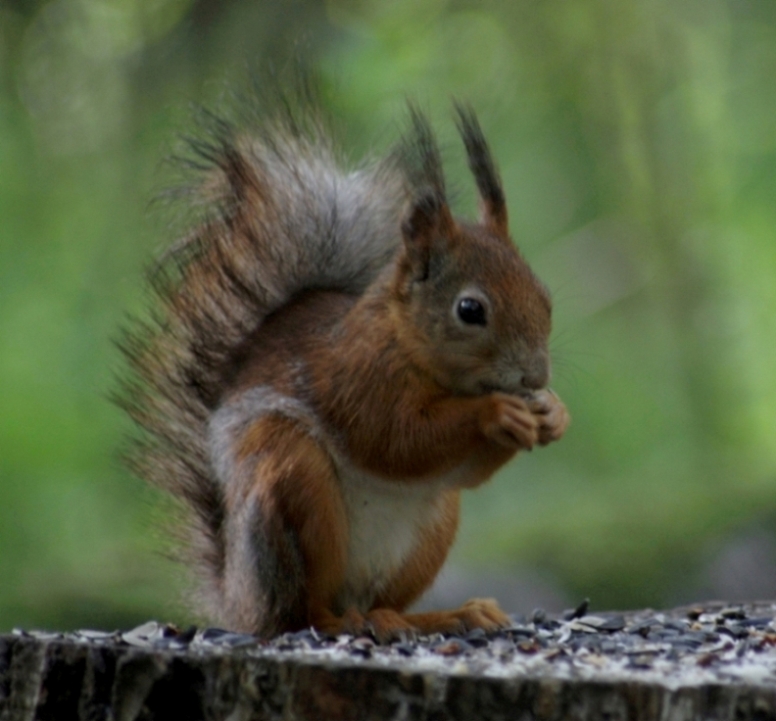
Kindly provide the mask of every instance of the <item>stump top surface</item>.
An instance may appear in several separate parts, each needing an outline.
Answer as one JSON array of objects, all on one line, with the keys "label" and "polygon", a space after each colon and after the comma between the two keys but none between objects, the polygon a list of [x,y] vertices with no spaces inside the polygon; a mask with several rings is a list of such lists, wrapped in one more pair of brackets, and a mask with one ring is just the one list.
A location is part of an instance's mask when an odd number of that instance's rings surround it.
[{"label": "stump top surface", "polygon": [[37,638],[41,641],[131,647],[160,653],[199,657],[233,655],[328,666],[385,669],[410,674],[435,674],[500,679],[546,679],[657,684],[672,689],[713,684],[776,687],[776,602],[737,604],[713,602],[662,612],[647,610],[623,613],[588,613],[586,604],[557,618],[536,611],[531,618],[515,616],[513,626],[491,635],[478,630],[461,636],[434,636],[402,639],[388,645],[380,645],[368,636],[323,637],[311,630],[285,634],[269,641],[218,629],[182,630],[152,621],[128,632],[78,631],[66,634],[31,631],[15,631],[16,636]]}]

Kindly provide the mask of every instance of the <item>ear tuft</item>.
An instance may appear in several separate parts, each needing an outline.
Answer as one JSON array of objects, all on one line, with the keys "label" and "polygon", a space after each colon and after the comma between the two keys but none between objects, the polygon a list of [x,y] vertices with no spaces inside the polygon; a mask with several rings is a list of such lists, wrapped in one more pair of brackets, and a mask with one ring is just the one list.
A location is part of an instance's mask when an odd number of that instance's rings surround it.
[{"label": "ear tuft", "polygon": [[506,203],[500,176],[476,115],[471,107],[456,102],[457,126],[467,151],[469,167],[475,179],[484,207],[484,223],[496,234],[506,238],[508,234],[508,223]]},{"label": "ear tuft", "polygon": [[402,232],[406,254],[414,280],[421,281],[429,278],[433,248],[454,232],[455,226],[447,201],[441,154],[428,118],[412,103],[408,103],[410,118],[410,127],[400,143],[398,150],[400,163],[403,168],[413,200],[402,226]]},{"label": "ear tuft", "polygon": [[408,103],[410,118],[410,127],[403,137],[398,148],[399,161],[409,182],[410,188],[418,196],[433,192],[440,203],[446,203],[446,191],[441,154],[429,120],[414,103]]}]

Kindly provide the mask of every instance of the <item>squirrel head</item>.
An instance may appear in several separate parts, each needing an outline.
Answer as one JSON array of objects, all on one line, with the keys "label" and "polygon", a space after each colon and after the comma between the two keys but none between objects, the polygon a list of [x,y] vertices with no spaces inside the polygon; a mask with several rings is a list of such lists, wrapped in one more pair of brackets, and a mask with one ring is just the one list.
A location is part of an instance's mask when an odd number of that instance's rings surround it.
[{"label": "squirrel head", "polygon": [[470,110],[457,106],[459,127],[482,201],[482,217],[479,223],[460,222],[453,218],[445,197],[440,158],[426,121],[414,112],[415,148],[420,151],[425,188],[418,192],[402,225],[403,244],[394,279],[403,343],[420,365],[442,386],[458,394],[480,394],[497,391],[526,395],[548,385],[550,374],[548,343],[551,326],[551,303],[549,293],[514,246],[508,233],[506,205],[501,182],[476,117]]}]

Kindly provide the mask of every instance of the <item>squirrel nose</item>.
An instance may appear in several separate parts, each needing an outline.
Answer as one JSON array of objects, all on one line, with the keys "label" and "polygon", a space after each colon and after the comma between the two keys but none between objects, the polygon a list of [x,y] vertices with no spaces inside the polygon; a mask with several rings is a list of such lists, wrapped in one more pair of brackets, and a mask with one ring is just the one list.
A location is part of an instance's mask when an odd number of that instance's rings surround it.
[{"label": "squirrel nose", "polygon": [[523,370],[522,385],[529,390],[538,390],[544,388],[549,384],[550,376],[550,363],[546,353],[539,353],[530,362],[525,365]]}]

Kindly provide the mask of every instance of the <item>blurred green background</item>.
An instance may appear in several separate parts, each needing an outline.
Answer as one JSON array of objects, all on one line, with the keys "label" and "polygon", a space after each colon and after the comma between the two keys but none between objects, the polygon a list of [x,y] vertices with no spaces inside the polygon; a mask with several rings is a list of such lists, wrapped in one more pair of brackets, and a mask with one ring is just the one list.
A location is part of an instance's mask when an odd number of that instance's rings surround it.
[{"label": "blurred green background", "polygon": [[142,309],[143,266],[171,239],[167,217],[147,205],[166,180],[161,163],[192,123],[192,102],[219,109],[230,87],[245,87],[251,68],[281,67],[300,55],[316,72],[354,158],[368,148],[383,149],[397,136],[407,95],[429,110],[448,150],[450,175],[461,189],[460,211],[471,214],[476,204],[450,117],[451,96],[474,104],[500,163],[509,202],[513,236],[555,295],[555,387],[570,407],[574,423],[561,444],[521,457],[487,486],[468,495],[453,565],[462,572],[542,578],[562,601],[590,595],[596,608],[665,605],[715,593],[776,594],[776,276],[776,4],[771,0],[395,0],[303,0],[292,2],[220,0],[0,0],[0,626],[126,626],[151,616],[183,620],[177,601],[181,573],[162,556],[163,502],[117,463],[117,451],[130,424],[106,399],[122,361],[112,342],[127,314]]}]

